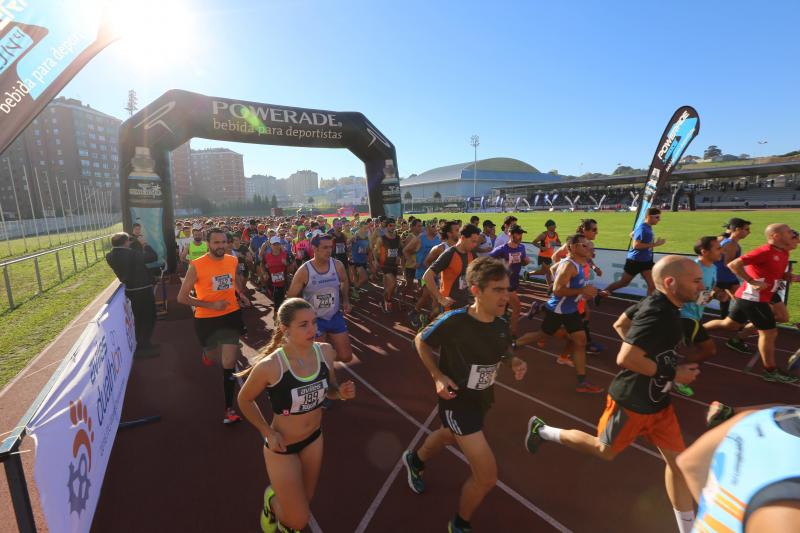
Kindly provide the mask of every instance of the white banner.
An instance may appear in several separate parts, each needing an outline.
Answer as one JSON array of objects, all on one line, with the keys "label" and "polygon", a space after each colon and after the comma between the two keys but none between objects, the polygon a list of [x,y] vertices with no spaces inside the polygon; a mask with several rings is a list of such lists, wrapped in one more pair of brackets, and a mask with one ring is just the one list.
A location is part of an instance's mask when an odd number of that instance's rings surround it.
[{"label": "white banner", "polygon": [[53,533],[89,533],[118,426],[135,344],[134,322],[130,305],[121,286],[89,325],[67,355],[68,363],[29,425],[29,435],[34,438],[36,445],[34,474],[48,528]]}]

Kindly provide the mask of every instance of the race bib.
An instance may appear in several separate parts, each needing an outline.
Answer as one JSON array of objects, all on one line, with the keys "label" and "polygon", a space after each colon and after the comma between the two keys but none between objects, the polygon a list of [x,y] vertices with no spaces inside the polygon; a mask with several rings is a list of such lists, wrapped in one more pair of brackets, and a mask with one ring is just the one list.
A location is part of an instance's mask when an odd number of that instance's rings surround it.
[{"label": "race bib", "polygon": [[223,275],[213,276],[212,279],[212,291],[224,291],[232,288],[233,284],[233,277],[229,274],[221,274]]},{"label": "race bib", "polygon": [[396,258],[398,255],[398,249],[394,248],[388,248],[387,251],[387,257],[390,258]]},{"label": "race bib", "polygon": [[338,243],[337,241],[336,245],[336,249],[335,253],[340,255],[346,253],[346,248],[345,243]]},{"label": "race bib", "polygon": [[361,245],[360,244],[357,248],[359,254],[363,254],[366,253],[366,247]]},{"label": "race bib", "polygon": [[305,258],[305,251],[302,249],[298,249],[296,254],[299,259],[301,259]]},{"label": "race bib", "polygon": [[316,408],[324,401],[327,388],[327,380],[311,383],[311,384],[291,389],[292,406],[290,412],[296,414],[308,412]]},{"label": "race bib", "polygon": [[459,290],[466,290],[467,288],[467,282],[464,276],[463,275],[459,277],[459,282],[458,284]]},{"label": "race bib", "polygon": [[509,253],[509,264],[517,264],[521,262],[521,252],[516,252],[512,253]]},{"label": "race bib", "polygon": [[331,290],[330,292],[324,292],[316,293],[312,302],[312,305],[318,310],[325,310],[331,308],[334,304],[334,294]]},{"label": "race bib", "polygon": [[561,247],[561,246],[559,243],[555,242],[550,242],[550,248],[555,249],[557,249]]},{"label": "race bib", "polygon": [[284,273],[285,272],[274,272],[270,274],[272,275],[271,276],[273,283],[280,283],[284,281],[285,280]]},{"label": "race bib", "polygon": [[[742,298],[746,300],[753,301],[759,301],[760,293],[760,289],[753,286],[749,283],[745,281],[745,288],[742,294]],[[752,281],[764,281],[764,278],[756,278]]]},{"label": "race bib", "polygon": [[493,385],[494,383],[498,367],[498,365],[476,365],[472,364],[470,370],[470,372],[467,384],[467,388],[475,390],[483,390]]},{"label": "race bib", "polygon": [[708,304],[713,298],[714,292],[713,290],[704,290],[700,292],[700,293],[696,301],[696,305],[704,306]]}]

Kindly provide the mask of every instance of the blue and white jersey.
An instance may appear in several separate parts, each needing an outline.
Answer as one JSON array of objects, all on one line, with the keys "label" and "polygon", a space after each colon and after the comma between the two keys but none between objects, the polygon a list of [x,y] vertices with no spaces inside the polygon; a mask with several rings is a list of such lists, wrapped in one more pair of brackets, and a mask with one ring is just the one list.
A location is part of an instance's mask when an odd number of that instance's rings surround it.
[{"label": "blue and white jersey", "polygon": [[[552,294],[546,304],[546,308],[557,314],[570,314],[578,312],[578,302],[582,299],[582,295],[562,297]],[[586,278],[583,267],[572,259],[566,258],[558,267],[558,271],[566,267],[566,265],[571,264],[576,268],[577,274],[571,278],[568,287],[572,289],[583,288],[586,284]]]},{"label": "blue and white jersey", "polygon": [[747,520],[757,509],[782,501],[799,501],[800,495],[800,408],[793,406],[778,406],[750,414],[732,426],[714,453],[706,484],[702,491],[697,517],[692,531],[728,531],[744,533]]},{"label": "blue and white jersey", "polygon": [[341,282],[336,271],[335,260],[330,257],[327,271],[323,273],[316,270],[312,261],[307,261],[303,266],[307,269],[308,275],[308,281],[302,292],[303,299],[310,303],[315,311],[317,318],[329,320],[338,313],[340,306],[340,286]]}]

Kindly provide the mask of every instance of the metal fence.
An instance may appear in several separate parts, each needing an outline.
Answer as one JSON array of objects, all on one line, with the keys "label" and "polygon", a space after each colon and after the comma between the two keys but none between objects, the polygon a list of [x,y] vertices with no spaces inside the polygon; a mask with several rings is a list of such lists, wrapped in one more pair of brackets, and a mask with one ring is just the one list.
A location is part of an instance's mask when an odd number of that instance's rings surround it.
[{"label": "metal fence", "polygon": [[110,234],[108,234],[19,258],[0,263],[7,301],[0,303],[0,313],[11,311],[23,303],[62,283],[70,277],[104,259],[106,251],[110,249]]}]

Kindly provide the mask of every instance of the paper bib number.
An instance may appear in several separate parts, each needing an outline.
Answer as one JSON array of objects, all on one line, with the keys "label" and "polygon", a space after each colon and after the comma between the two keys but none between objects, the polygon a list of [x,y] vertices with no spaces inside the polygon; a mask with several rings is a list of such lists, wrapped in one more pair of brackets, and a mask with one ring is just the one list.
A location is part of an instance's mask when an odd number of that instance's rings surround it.
[{"label": "paper bib number", "polygon": [[346,250],[345,245],[344,243],[336,243],[336,254],[344,254]]},{"label": "paper bib number", "polygon": [[222,274],[224,275],[212,276],[212,290],[217,291],[224,291],[232,288],[232,276],[229,274]]},{"label": "paper bib number", "polygon": [[292,404],[290,413],[303,413],[314,409],[323,402],[328,385],[327,384],[327,379],[304,386],[295,388],[291,390]]},{"label": "paper bib number", "polygon": [[334,294],[331,290],[330,292],[324,292],[318,293],[314,295],[314,299],[312,303],[316,309],[327,309],[332,307],[334,302]]},{"label": "paper bib number", "polygon": [[387,251],[387,257],[392,258],[396,258],[398,255],[398,249],[394,248],[388,248]]},{"label": "paper bib number", "polygon": [[279,283],[284,281],[284,273],[282,272],[275,272],[271,273],[271,276],[273,283]]},{"label": "paper bib number", "polygon": [[467,388],[475,390],[483,390],[493,385],[495,380],[498,365],[471,365]]}]

